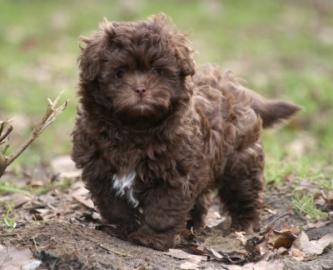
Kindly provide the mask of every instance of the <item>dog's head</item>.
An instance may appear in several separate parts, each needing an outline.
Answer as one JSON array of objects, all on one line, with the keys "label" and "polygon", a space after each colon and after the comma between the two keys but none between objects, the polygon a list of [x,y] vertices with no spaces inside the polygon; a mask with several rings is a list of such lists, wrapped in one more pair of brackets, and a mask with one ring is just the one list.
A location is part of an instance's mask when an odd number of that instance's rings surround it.
[{"label": "dog's head", "polygon": [[104,112],[125,124],[140,128],[157,125],[187,103],[191,94],[190,90],[186,86],[186,77],[194,74],[194,63],[192,57],[192,51],[185,36],[177,31],[165,15],[159,15],[151,18],[146,21],[129,23],[125,22],[116,23],[104,22],[98,31],[91,37],[83,40],[85,44],[80,57],[80,66],[81,94],[84,98],[89,99],[89,103],[102,107]]}]

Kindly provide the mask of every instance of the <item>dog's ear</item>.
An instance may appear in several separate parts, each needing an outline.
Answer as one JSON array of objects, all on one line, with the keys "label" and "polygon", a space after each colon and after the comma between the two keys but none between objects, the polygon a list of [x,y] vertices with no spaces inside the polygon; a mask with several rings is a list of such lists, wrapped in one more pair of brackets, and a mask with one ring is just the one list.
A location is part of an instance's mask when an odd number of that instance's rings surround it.
[{"label": "dog's ear", "polygon": [[110,43],[113,36],[114,36],[114,32],[112,24],[105,19],[103,23],[100,23],[99,30],[90,37],[81,37],[80,40],[84,44],[80,45],[81,50],[81,54],[79,58],[80,76],[82,80],[87,82],[95,80],[100,71],[103,61],[103,54],[107,49],[108,44]]},{"label": "dog's ear", "polygon": [[187,38],[183,35],[179,34],[175,36],[174,37],[176,49],[176,57],[178,62],[181,69],[181,75],[187,76],[190,75],[190,76],[194,75],[195,71],[195,65],[193,57],[192,58],[193,51],[191,47],[188,44]]},{"label": "dog's ear", "polygon": [[183,76],[193,75],[195,71],[195,63],[193,57],[193,49],[191,48],[189,40],[185,34],[179,32],[169,17],[162,13],[149,18],[153,23],[158,26],[168,34],[168,38],[174,47],[175,51],[174,51],[178,64],[180,68],[181,74]]}]

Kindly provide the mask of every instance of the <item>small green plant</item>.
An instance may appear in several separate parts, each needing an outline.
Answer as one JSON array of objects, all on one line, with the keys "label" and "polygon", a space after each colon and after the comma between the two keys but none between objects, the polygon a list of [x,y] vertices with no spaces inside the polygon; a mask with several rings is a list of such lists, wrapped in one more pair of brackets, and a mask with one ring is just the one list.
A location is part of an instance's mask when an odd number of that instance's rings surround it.
[{"label": "small green plant", "polygon": [[300,214],[304,214],[313,220],[319,220],[327,218],[328,214],[322,211],[316,207],[313,196],[311,195],[307,195],[299,193],[295,193],[292,202],[293,206]]},{"label": "small green plant", "polygon": [[1,219],[1,223],[5,228],[9,230],[13,230],[15,229],[17,224],[16,222],[16,218],[13,212],[13,209],[11,205],[6,205],[4,211],[4,213]]},{"label": "small green plant", "polygon": [[7,193],[19,193],[23,194],[30,195],[29,191],[28,190],[24,188],[18,187],[15,185],[10,183],[4,182],[0,183],[0,194]]},{"label": "small green plant", "polygon": [[41,195],[46,194],[53,190],[58,189],[62,192],[65,192],[73,183],[74,182],[70,179],[63,179],[62,181],[52,182],[45,185],[41,187],[37,188],[30,188],[29,190],[31,194]]}]

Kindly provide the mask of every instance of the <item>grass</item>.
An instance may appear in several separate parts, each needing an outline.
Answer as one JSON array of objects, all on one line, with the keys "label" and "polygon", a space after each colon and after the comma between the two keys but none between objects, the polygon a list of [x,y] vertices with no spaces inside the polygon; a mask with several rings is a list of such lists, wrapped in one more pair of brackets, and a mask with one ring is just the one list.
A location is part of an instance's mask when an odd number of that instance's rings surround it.
[{"label": "grass", "polygon": [[302,215],[304,215],[309,218],[313,220],[317,220],[326,219],[328,216],[328,214],[322,211],[316,207],[314,199],[312,195],[308,195],[296,193],[294,197],[292,202],[295,209]]},{"label": "grass", "polygon": [[4,214],[3,214],[1,219],[0,222],[4,228],[10,231],[14,230],[15,229],[17,224],[16,221],[16,217],[13,211],[13,207],[7,204],[6,204],[4,208]]},{"label": "grass", "polygon": [[22,193],[20,194],[30,195],[30,192],[25,188],[19,187],[14,184],[11,184],[6,182],[2,183],[4,182],[0,183],[0,194],[13,193]]},{"label": "grass", "polygon": [[84,0],[64,1],[44,1],[0,0],[0,118],[16,118],[17,127],[12,139],[16,143],[29,133],[32,123],[37,121],[45,109],[47,97],[55,97],[62,89],[70,100],[69,107],[49,130],[17,162],[14,169],[47,161],[54,156],[70,152],[70,132],[75,118],[77,74],[78,37],[92,32],[104,16],[112,20],[140,19],[159,12],[164,12],[173,18],[179,28],[189,33],[193,41],[198,63],[214,63],[222,65],[226,69],[232,69],[238,75],[247,80],[249,86],[268,97],[278,97],[293,101],[303,107],[303,111],[288,126],[278,130],[265,132],[263,139],[267,158],[266,178],[268,182],[283,184],[286,179],[305,180],[316,183],[323,188],[332,188],[331,166],[333,159],[333,93],[332,89],[333,55],[333,7],[328,1],[320,0],[314,5],[311,0],[251,1],[229,0],[222,1],[214,0],[205,1],[193,0],[182,1],[142,0],[110,1],[102,0],[97,2]]},{"label": "grass", "polygon": [[19,193],[27,195],[41,195],[49,193],[49,192],[54,190],[58,190],[61,192],[65,192],[72,184],[72,180],[70,179],[65,179],[67,178],[57,181],[53,181],[37,187],[33,187],[28,185],[24,186],[18,186],[14,183],[2,182],[0,182],[0,196],[1,194],[14,193]]}]

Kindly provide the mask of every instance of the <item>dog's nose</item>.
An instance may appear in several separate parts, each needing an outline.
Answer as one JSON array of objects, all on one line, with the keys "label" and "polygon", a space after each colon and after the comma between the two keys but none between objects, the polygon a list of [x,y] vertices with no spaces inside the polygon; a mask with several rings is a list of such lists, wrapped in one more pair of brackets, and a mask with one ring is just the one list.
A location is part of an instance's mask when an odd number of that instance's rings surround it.
[{"label": "dog's nose", "polygon": [[135,92],[141,96],[146,92],[146,88],[143,86],[138,86],[135,88]]}]

